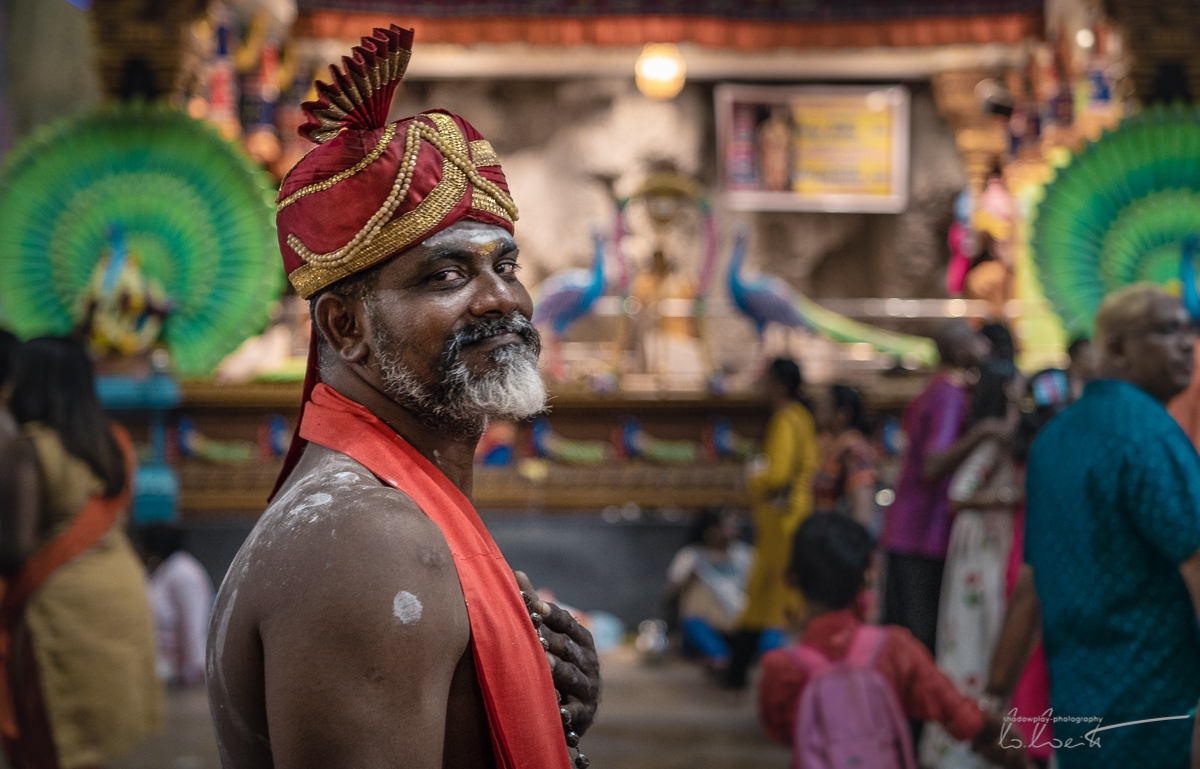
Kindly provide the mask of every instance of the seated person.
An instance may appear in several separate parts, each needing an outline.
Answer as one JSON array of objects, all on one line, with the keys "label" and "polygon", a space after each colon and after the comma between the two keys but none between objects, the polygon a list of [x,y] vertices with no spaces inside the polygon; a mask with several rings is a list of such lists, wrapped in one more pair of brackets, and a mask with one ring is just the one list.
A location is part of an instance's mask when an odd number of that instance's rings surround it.
[{"label": "seated person", "polygon": [[[849,517],[835,513],[815,513],[798,528],[788,574],[805,598],[805,625],[799,645],[774,650],[764,655],[758,697],[759,718],[768,737],[794,749],[795,734],[814,722],[800,711],[801,696],[809,682],[808,666],[799,657],[828,664],[846,660],[853,645],[856,657],[863,637],[877,634],[881,641],[872,651],[864,668],[876,670],[893,694],[896,705],[896,739],[883,749],[893,751],[898,747],[910,753],[906,762],[896,755],[886,765],[915,766],[906,718],[940,722],[956,739],[972,741],[972,748],[989,761],[1008,767],[1024,767],[1025,757],[1018,728],[1005,724],[999,715],[982,711],[973,700],[958,693],[953,682],[938,669],[930,652],[905,629],[897,626],[880,627],[863,624],[856,610],[856,597],[866,584],[874,543],[866,529]],[[822,694],[828,694],[828,686],[855,683],[849,676],[822,680]],[[846,725],[838,722],[827,727],[845,733]],[[810,738],[806,732],[802,738],[807,751]],[[1014,747],[1000,748],[1003,728],[1005,743]]]},{"label": "seated person", "polygon": [[744,608],[746,583],[753,560],[753,547],[737,538],[740,523],[736,514],[729,509],[708,508],[701,511],[697,519],[693,541],[679,550],[669,566],[666,600],[669,605],[677,604],[685,643],[699,653],[712,670],[723,670],[728,664],[731,655],[728,638]]},{"label": "seated person", "polygon": [[214,594],[212,582],[201,564],[183,548],[183,531],[176,525],[156,524],[142,528],[138,537],[148,573],[148,586],[154,618],[157,644],[157,669],[160,678],[166,683],[190,686],[204,681],[207,630]]}]

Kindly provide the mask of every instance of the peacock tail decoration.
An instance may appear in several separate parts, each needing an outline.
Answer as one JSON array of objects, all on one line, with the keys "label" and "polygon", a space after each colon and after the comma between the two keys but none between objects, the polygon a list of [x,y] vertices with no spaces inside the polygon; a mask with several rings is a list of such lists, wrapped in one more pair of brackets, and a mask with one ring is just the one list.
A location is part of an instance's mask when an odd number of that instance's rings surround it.
[{"label": "peacock tail decoration", "polygon": [[[117,103],[43,127],[11,150],[0,173],[0,303],[7,323],[20,337],[65,333],[86,326],[101,352],[130,353],[157,342],[159,328],[176,373],[184,377],[206,375],[245,339],[263,330],[283,286],[273,215],[274,192],[265,173],[208,125],[163,104]],[[114,307],[133,313],[114,320]]]},{"label": "peacock tail decoration", "polygon": [[835,342],[851,344],[867,344],[880,353],[892,356],[904,366],[933,368],[939,361],[936,346],[931,338],[894,332],[854,320],[821,306],[803,294],[797,293],[795,298],[797,310],[809,325],[822,335]]},{"label": "peacock tail decoration", "polygon": [[791,328],[806,328],[838,343],[865,343],[881,353],[894,357],[903,365],[933,367],[938,361],[936,346],[929,338],[897,333],[862,323],[824,308],[777,277],[765,274],[743,273],[742,269],[749,236],[749,229],[743,225],[737,228],[728,270],[728,290],[733,306],[754,323],[760,339],[771,323]]},{"label": "peacock tail decoration", "polygon": [[1095,313],[1106,293],[1139,280],[1168,284],[1179,276],[1181,252],[1186,237],[1200,230],[1200,108],[1177,104],[1152,106],[1124,120],[1115,131],[1108,132],[1071,159],[1045,187],[1044,197],[1036,209],[1031,240],[1035,262],[1046,293],[1070,335],[1090,333]]}]

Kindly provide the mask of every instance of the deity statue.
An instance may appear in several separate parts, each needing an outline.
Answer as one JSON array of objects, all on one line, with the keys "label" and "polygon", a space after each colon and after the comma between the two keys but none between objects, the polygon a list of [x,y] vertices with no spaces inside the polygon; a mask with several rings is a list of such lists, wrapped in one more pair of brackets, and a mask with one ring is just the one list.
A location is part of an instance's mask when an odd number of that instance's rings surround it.
[{"label": "deity statue", "polygon": [[[700,387],[710,371],[702,341],[703,301],[711,273],[715,244],[715,226],[703,190],[696,181],[671,169],[662,169],[650,175],[633,196],[642,200],[652,228],[652,254],[649,264],[636,273],[630,287],[630,295],[637,310],[633,323],[633,343],[645,373],[655,375],[666,389]],[[686,225],[685,209],[693,206],[700,211],[706,247],[696,277],[676,267],[675,261],[667,255],[677,245],[670,231]],[[618,205],[623,212],[628,199]]]},{"label": "deity statue", "polygon": [[790,124],[787,107],[775,107],[768,118],[761,123],[757,130],[757,145],[761,179],[763,189],[773,191],[785,191],[791,189],[791,164],[789,158],[789,148],[792,142]]},{"label": "deity statue", "polygon": [[110,229],[110,248],[108,254],[96,263],[87,286],[77,299],[79,322],[76,330],[88,340],[94,354],[101,358],[136,357],[148,352],[159,342],[165,321],[172,308],[171,301],[159,282],[143,273],[140,257],[129,247],[123,228],[114,224]]}]

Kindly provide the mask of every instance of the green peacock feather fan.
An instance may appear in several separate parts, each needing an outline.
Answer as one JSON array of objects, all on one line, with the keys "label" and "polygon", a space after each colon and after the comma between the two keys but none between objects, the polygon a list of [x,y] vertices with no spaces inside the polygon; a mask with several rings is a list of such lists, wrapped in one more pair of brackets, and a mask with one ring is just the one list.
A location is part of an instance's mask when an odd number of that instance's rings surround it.
[{"label": "green peacock feather fan", "polygon": [[124,231],[130,253],[136,254],[146,278],[158,282],[169,296],[171,307],[162,331],[175,371],[182,376],[204,376],[243,341],[263,329],[284,282],[273,218],[273,192],[266,174],[208,125],[162,104],[115,104],[44,127],[11,150],[0,173],[0,304],[6,324],[21,337],[69,333],[80,320],[80,296],[92,281],[98,263],[110,252],[110,234],[116,227]]},{"label": "green peacock feather fan", "polygon": [[1170,106],[1156,105],[1124,120],[1116,130],[1105,134],[1070,161],[1045,188],[1044,200],[1037,207],[1030,244],[1046,292],[1070,334],[1089,333],[1097,307],[1109,291],[1137,281],[1168,282],[1178,277],[1181,244],[1186,235],[1200,231],[1200,110],[1178,104]]}]

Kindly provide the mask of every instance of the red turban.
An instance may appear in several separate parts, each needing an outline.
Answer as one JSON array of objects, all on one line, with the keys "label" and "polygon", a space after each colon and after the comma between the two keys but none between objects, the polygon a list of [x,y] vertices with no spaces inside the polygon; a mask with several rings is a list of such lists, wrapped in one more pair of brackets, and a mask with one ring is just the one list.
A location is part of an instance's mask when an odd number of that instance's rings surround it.
[{"label": "red turban", "polygon": [[[464,119],[440,109],[388,124],[386,119],[394,92],[410,59],[413,31],[394,27],[376,30],[353,50],[354,58],[342,57],[343,69],[331,66],[333,84],[316,83],[320,100],[303,104],[309,121],[299,129],[302,135],[318,143],[283,180],[277,202],[277,228],[285,270],[300,296],[306,299],[335,282],[394,257],[458,221],[467,219],[500,226],[512,232],[517,213],[493,147]],[[314,328],[301,414],[319,377],[315,352],[318,332]],[[281,485],[298,459],[305,443],[296,436],[276,488]]]},{"label": "red turban", "polygon": [[319,143],[283,180],[277,204],[277,226],[285,268],[293,285],[304,299],[331,284],[398,254],[459,220],[469,219],[502,226],[512,233],[517,211],[492,146],[466,120],[439,109],[389,124],[385,123],[392,96],[408,62],[413,33],[393,26],[390,30],[377,29],[354,50],[354,59],[343,58],[344,73],[331,66],[335,85],[317,84],[320,100],[302,105],[310,120],[300,128],[301,134]]}]

